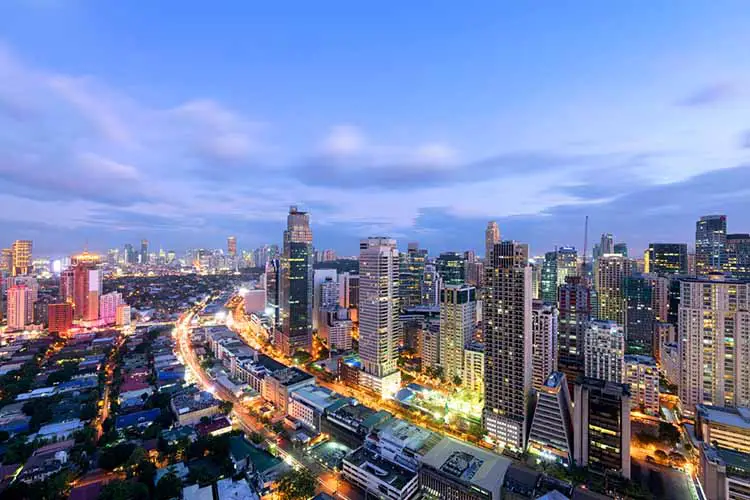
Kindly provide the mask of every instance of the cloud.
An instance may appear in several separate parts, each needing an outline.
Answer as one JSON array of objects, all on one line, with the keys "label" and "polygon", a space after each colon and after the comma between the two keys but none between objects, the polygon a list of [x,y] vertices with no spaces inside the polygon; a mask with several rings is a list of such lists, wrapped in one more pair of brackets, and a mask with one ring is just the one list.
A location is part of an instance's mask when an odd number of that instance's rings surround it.
[{"label": "cloud", "polygon": [[750,130],[746,130],[741,136],[740,143],[740,147],[743,149],[750,149]]},{"label": "cloud", "polygon": [[678,102],[679,105],[689,107],[697,107],[714,105],[731,99],[735,97],[739,94],[737,87],[734,84],[726,82],[719,82],[702,87],[696,90]]},{"label": "cloud", "polygon": [[350,157],[363,152],[366,145],[366,139],[360,130],[356,126],[350,125],[337,125],[331,129],[328,135],[324,140],[321,146],[321,151],[322,155],[331,159]]}]

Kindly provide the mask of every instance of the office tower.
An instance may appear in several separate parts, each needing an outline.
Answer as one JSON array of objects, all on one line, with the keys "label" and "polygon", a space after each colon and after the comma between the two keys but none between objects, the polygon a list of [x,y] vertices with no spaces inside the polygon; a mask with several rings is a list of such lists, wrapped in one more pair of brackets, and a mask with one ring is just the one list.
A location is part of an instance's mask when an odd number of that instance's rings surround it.
[{"label": "office tower", "polygon": [[312,234],[309,215],[305,212],[299,211],[296,206],[292,206],[289,211],[286,229],[283,236],[284,244],[283,255],[281,259],[281,350],[288,355],[293,355],[296,351],[300,350],[309,352],[312,346],[313,310],[313,259]]},{"label": "office tower", "polygon": [[12,273],[13,267],[13,253],[11,248],[3,248],[0,257],[0,272]]},{"label": "office tower", "polygon": [[530,264],[532,271],[532,298],[535,300],[542,300],[542,280],[543,264],[544,262],[543,258],[534,258]]},{"label": "office tower", "polygon": [[320,288],[320,309],[330,309],[338,307],[339,297],[339,287],[337,277],[326,277]]},{"label": "office tower", "polygon": [[474,250],[468,250],[464,252],[464,256],[465,262],[469,263],[476,262],[477,260],[476,254]]},{"label": "office tower", "polygon": [[558,370],[565,374],[572,395],[572,385],[578,377],[585,372],[583,350],[586,328],[592,317],[592,304],[591,289],[587,281],[581,277],[568,277],[565,283],[558,288]]},{"label": "office tower", "polygon": [[74,319],[86,321],[95,321],[99,319],[99,315],[100,297],[102,293],[102,275],[99,266],[100,259],[98,255],[92,254],[85,251],[83,253],[72,257],[71,265],[73,270],[74,294],[73,292],[74,314]]},{"label": "office tower", "polygon": [[546,252],[541,267],[541,284],[540,288],[541,298],[544,302],[553,303],[557,300],[557,251],[552,252]]},{"label": "office tower", "polygon": [[669,318],[669,305],[670,297],[669,293],[670,287],[670,278],[666,276],[661,276],[654,273],[649,273],[641,275],[648,283],[651,289],[651,294],[652,300],[651,307],[653,311],[653,318],[655,322],[667,322]]},{"label": "office tower", "polygon": [[629,384],[631,395],[631,407],[636,410],[658,417],[660,409],[659,398],[659,371],[655,360],[652,356],[634,355],[626,355],[624,358],[625,374],[623,382]]},{"label": "office tower", "polygon": [[490,254],[495,244],[500,243],[500,234],[499,227],[496,221],[489,221],[485,233],[485,256],[484,254],[485,261],[488,261],[490,257]]},{"label": "office tower", "polygon": [[237,253],[237,240],[235,236],[229,236],[227,239],[227,251],[229,256],[232,257],[236,257]]},{"label": "office tower", "polygon": [[628,385],[593,378],[583,377],[575,382],[574,429],[574,459],[577,466],[582,467],[588,466],[590,470],[607,473],[612,472],[618,473],[626,479],[630,479],[630,442],[631,438],[630,419],[630,393]]},{"label": "office tower", "polygon": [[529,399],[532,383],[531,376],[532,330],[531,268],[528,264],[528,246],[511,240],[493,245],[485,271],[485,294],[483,306],[485,354],[485,405],[483,415],[483,424],[490,437],[496,440],[501,447],[505,446],[518,450],[524,450],[527,432]]},{"label": "office tower", "polygon": [[594,320],[589,323],[586,331],[584,348],[585,370],[586,377],[594,378],[621,383],[623,379],[624,365],[624,352],[625,348],[623,328],[611,321]]},{"label": "office tower", "polygon": [[691,415],[698,404],[733,407],[750,406],[750,282],[713,275],[709,278],[686,278],[681,281],[680,299],[677,334],[681,367],[679,393],[685,413]]},{"label": "office tower", "polygon": [[595,289],[597,293],[598,309],[597,318],[604,320],[611,320],[623,326],[625,319],[625,312],[622,288],[623,278],[631,274],[631,261],[619,254],[604,254],[598,259],[595,271]]},{"label": "office tower", "polygon": [[439,324],[428,322],[422,328],[420,332],[419,345],[419,353],[421,361],[421,370],[426,373],[429,369],[433,369],[441,365],[440,354],[440,328]]},{"label": "office tower", "polygon": [[407,253],[400,253],[400,289],[401,307],[404,309],[422,304],[422,290],[424,279],[425,265],[428,253],[426,249],[420,249],[418,243],[413,242],[408,244]]},{"label": "office tower", "polygon": [[466,282],[470,285],[479,288],[483,286],[484,263],[482,261],[476,260],[475,261],[466,263]]},{"label": "office tower", "polygon": [[169,265],[173,263],[175,261],[176,257],[176,252],[173,250],[168,250],[166,256],[166,264]]},{"label": "office tower", "polygon": [[431,264],[426,264],[425,267],[424,278],[422,288],[422,305],[435,306],[439,305],[439,292],[442,285],[442,281],[436,269],[435,265]]},{"label": "office tower", "polygon": [[28,240],[17,240],[13,242],[11,249],[12,255],[12,275],[17,276],[30,274],[32,267],[32,241]]},{"label": "office tower", "polygon": [[60,286],[59,290],[60,298],[63,302],[74,304],[75,288],[74,282],[75,276],[75,272],[73,267],[68,267],[60,273]]},{"label": "office tower", "polygon": [[31,297],[32,303],[38,302],[39,294],[39,284],[37,279],[31,276],[17,276],[8,279],[11,286],[16,285],[24,285],[29,288],[31,293]]},{"label": "office tower", "polygon": [[264,264],[265,268],[265,280],[267,304],[270,316],[273,320],[274,329],[280,329],[280,323],[280,264],[279,259],[273,259],[268,261]]},{"label": "office tower", "polygon": [[347,308],[357,307],[357,301],[352,300],[352,279],[354,278],[358,279],[358,276],[347,272],[345,272],[338,275],[339,303],[340,307]]},{"label": "office tower", "polygon": [[573,446],[572,406],[566,377],[563,373],[555,371],[550,373],[538,390],[536,405],[530,431],[528,451],[543,459],[567,465],[572,464],[574,451]]},{"label": "office tower", "polygon": [[627,244],[625,243],[616,243],[613,247],[613,253],[620,255],[624,257],[628,257],[628,251]]},{"label": "office tower", "polygon": [[9,330],[22,330],[28,325],[33,324],[33,308],[32,293],[29,287],[25,285],[13,285],[7,289],[7,325]]},{"label": "office tower", "polygon": [[320,316],[319,312],[323,309],[322,304],[322,286],[325,281],[329,279],[337,282],[338,278],[336,269],[315,269],[313,272],[313,293],[312,312],[313,310],[312,327],[315,332],[319,329],[319,322]]},{"label": "office tower", "polygon": [[141,239],[140,258],[140,263],[144,265],[149,263],[149,254],[148,252],[149,244],[148,240],[144,239],[142,241]]},{"label": "office tower", "polygon": [[602,233],[600,241],[600,255],[613,254],[615,253],[613,234],[609,233]]},{"label": "office tower", "polygon": [[535,389],[539,390],[547,380],[549,374],[557,369],[557,361],[558,349],[557,345],[558,335],[558,312],[555,304],[547,304],[542,301],[535,300],[532,304],[532,384]]},{"label": "office tower", "polygon": [[477,342],[470,342],[464,350],[462,383],[463,387],[472,392],[484,394],[484,376],[485,364],[484,345]]},{"label": "office tower", "polygon": [[628,352],[650,355],[653,355],[653,336],[655,316],[653,307],[654,299],[654,292],[650,279],[642,275],[637,276],[627,276],[623,278],[622,288],[625,305],[625,315],[624,330]]},{"label": "office tower", "polygon": [[399,253],[394,239],[375,237],[360,241],[360,253],[359,320],[360,324],[359,339],[359,351],[365,376],[360,378],[366,387],[386,398],[397,391],[400,385],[400,372],[397,367],[398,347],[401,340],[401,324],[399,320]]},{"label": "office tower", "polygon": [[594,243],[592,250],[592,254],[593,260],[595,263],[602,254],[601,246],[600,243]]},{"label": "office tower", "polygon": [[650,273],[654,273],[658,275],[688,274],[688,256],[687,245],[682,243],[651,243],[644,255],[644,262],[646,266],[643,272]]},{"label": "office tower", "polygon": [[99,308],[100,312],[100,318],[105,325],[112,325],[116,323],[117,311],[120,306],[125,304],[125,303],[120,292],[113,291],[106,294],[101,295]]},{"label": "office tower", "polygon": [[741,279],[750,279],[750,234],[742,233],[744,234],[728,234],[726,237],[726,252],[725,271],[729,273],[733,277]]},{"label": "office tower", "polygon": [[695,251],[695,272],[699,275],[704,275],[714,272],[719,272],[723,270],[726,262],[726,215],[710,215],[701,217],[696,224]]},{"label": "office tower", "polygon": [[465,283],[465,259],[463,253],[457,252],[442,252],[435,261],[436,270],[444,285],[461,285]]},{"label": "office tower", "polygon": [[58,303],[56,304],[48,304],[48,328],[50,332],[66,334],[72,327],[73,323],[73,306],[69,303]]},{"label": "office tower", "polygon": [[461,285],[447,285],[441,290],[440,311],[440,361],[445,376],[449,381],[456,377],[462,377],[463,371],[464,348],[471,342],[474,331],[476,312],[476,290],[473,286]]}]

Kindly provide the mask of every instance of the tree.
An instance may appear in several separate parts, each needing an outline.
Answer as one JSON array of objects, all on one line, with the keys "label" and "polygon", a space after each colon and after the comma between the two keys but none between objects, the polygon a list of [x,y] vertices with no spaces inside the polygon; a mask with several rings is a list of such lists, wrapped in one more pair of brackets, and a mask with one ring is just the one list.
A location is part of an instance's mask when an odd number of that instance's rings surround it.
[{"label": "tree", "polygon": [[210,423],[211,421],[211,419],[207,416],[203,416],[202,418],[201,416],[200,422],[201,424],[206,425]]},{"label": "tree", "polygon": [[222,401],[219,405],[220,410],[223,414],[227,415],[232,412],[233,407],[233,403],[230,401]]},{"label": "tree", "polygon": [[137,482],[116,480],[110,482],[105,485],[99,495],[98,500],[149,500],[149,495],[148,487],[142,483]]},{"label": "tree", "polygon": [[130,478],[137,474],[137,468],[143,460],[147,460],[147,455],[145,449],[139,446],[134,449],[127,460],[125,464],[126,473],[128,478]]},{"label": "tree", "polygon": [[317,479],[306,468],[299,471],[290,470],[279,478],[278,483],[278,492],[283,500],[306,500],[314,495],[317,485]]},{"label": "tree", "polygon": [[19,464],[24,463],[31,455],[35,447],[33,443],[27,443],[25,436],[18,436],[9,444],[5,451],[3,458],[3,464]]},{"label": "tree", "polygon": [[459,386],[462,384],[462,380],[460,376],[456,375],[455,374],[452,381],[455,386]]},{"label": "tree", "polygon": [[182,480],[172,471],[170,471],[161,478],[157,484],[155,490],[155,498],[158,500],[167,500],[180,497],[182,489]]},{"label": "tree", "polygon": [[680,432],[673,424],[665,422],[660,422],[658,431],[660,440],[669,444],[672,446],[676,445],[680,438]]},{"label": "tree", "polygon": [[113,470],[120,466],[124,465],[132,454],[136,447],[136,445],[131,443],[121,443],[117,445],[108,447],[103,450],[99,458],[99,466],[104,469],[109,470]]}]

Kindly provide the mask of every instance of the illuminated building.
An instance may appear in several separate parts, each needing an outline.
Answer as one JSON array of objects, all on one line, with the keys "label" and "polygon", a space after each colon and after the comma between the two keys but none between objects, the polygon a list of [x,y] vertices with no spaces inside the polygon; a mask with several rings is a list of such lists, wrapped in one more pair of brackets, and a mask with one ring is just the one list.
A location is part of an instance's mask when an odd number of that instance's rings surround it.
[{"label": "illuminated building", "polygon": [[624,373],[624,336],[622,327],[611,321],[594,320],[589,323],[586,330],[584,350],[585,368],[586,377],[622,383]]},{"label": "illuminated building", "polygon": [[572,407],[568,385],[565,375],[560,372],[551,372],[537,391],[537,399],[530,432],[528,448],[530,452],[539,456],[544,459],[570,465],[572,463],[573,455],[573,438]]},{"label": "illuminated building", "polygon": [[557,303],[558,287],[566,282],[567,277],[573,277],[578,275],[578,269],[577,252],[574,247],[561,247],[552,252],[546,252],[541,268],[540,298],[547,303],[552,304]]},{"label": "illuminated building", "polygon": [[489,221],[485,233],[485,253],[484,257],[486,262],[489,262],[490,254],[495,244],[500,243],[500,233],[498,224],[494,221]]},{"label": "illuminated building", "polygon": [[419,332],[420,336],[419,341],[419,353],[421,360],[421,367],[423,371],[440,366],[441,361],[440,356],[440,329],[439,324],[426,322]]},{"label": "illuminated building", "polygon": [[633,409],[638,409],[643,412],[651,415],[658,416],[660,408],[659,401],[660,390],[659,389],[659,372],[654,358],[650,356],[634,355],[626,355],[624,359],[625,373],[624,382],[630,385],[631,399],[631,405]]},{"label": "illuminated building", "polygon": [[463,253],[457,252],[442,252],[435,261],[435,269],[445,285],[461,285],[465,283],[465,258]]},{"label": "illuminated building", "polygon": [[99,317],[105,325],[112,325],[116,323],[118,307],[125,303],[120,292],[113,291],[109,293],[101,295],[100,300]]},{"label": "illuminated building", "polygon": [[739,452],[750,453],[750,407],[731,408],[703,405],[696,405],[695,420],[695,430],[697,438],[705,443],[709,443],[716,447],[734,450]]},{"label": "illuminated building", "polygon": [[699,447],[700,457],[698,475],[706,500],[745,500],[750,497],[750,453],[742,453],[727,449],[713,447],[709,443],[704,443]]},{"label": "illuminated building", "polygon": [[12,255],[12,275],[17,276],[30,274],[32,267],[32,241],[28,240],[17,240],[13,242],[11,249]]},{"label": "illuminated building", "polygon": [[420,249],[418,243],[408,243],[407,253],[400,253],[400,288],[399,292],[401,300],[401,307],[404,309],[422,304],[422,291],[427,253],[427,249]]},{"label": "illuminated building", "polygon": [[12,249],[8,248],[3,248],[0,257],[0,272],[5,272],[12,273],[13,265],[13,256]]},{"label": "illuminated building", "polygon": [[144,265],[149,263],[149,255],[148,251],[149,245],[149,241],[145,239],[143,239],[142,241],[141,239],[140,256],[140,263]]},{"label": "illuminated building", "polygon": [[726,256],[725,271],[729,273],[733,277],[744,279],[750,279],[750,234],[728,234],[726,237]]},{"label": "illuminated building", "polygon": [[[319,326],[320,312],[335,305],[330,302],[331,296],[328,304],[324,304],[322,299],[323,285],[328,281],[333,283],[328,286],[337,286],[337,273],[336,269],[315,269],[313,272],[313,294],[312,309],[313,313],[312,324],[313,331],[319,330]],[[335,293],[339,294],[337,288]],[[338,296],[335,300],[338,301]]]},{"label": "illuminated building", "polygon": [[645,272],[660,275],[687,274],[688,270],[687,255],[688,257],[687,245],[683,243],[651,243],[644,255]]},{"label": "illuminated building", "polygon": [[726,263],[726,215],[708,215],[700,218],[696,225],[695,248],[695,270],[697,275],[706,275],[712,272],[722,271]]},{"label": "illuminated building", "polygon": [[494,245],[485,269],[485,294],[483,307],[485,355],[485,405],[483,415],[483,424],[489,436],[501,445],[523,451],[529,423],[528,415],[529,399],[532,386],[532,308],[531,269],[528,263],[528,246],[512,241],[505,241]]},{"label": "illuminated building", "polygon": [[558,350],[557,346],[558,328],[558,314],[556,306],[539,301],[533,301],[532,307],[532,384],[535,389],[539,390],[548,378],[549,374],[557,369],[557,360]]},{"label": "illuminated building", "polygon": [[466,262],[466,283],[476,287],[480,289],[483,284],[484,262],[477,260],[473,262]]},{"label": "illuminated building", "polygon": [[357,275],[346,272],[338,275],[339,301],[340,306],[346,308],[355,308],[358,306],[359,298],[359,276]]},{"label": "illuminated building", "polygon": [[574,460],[578,467],[588,467],[591,472],[617,472],[626,479],[630,479],[630,444],[631,436],[630,415],[631,405],[628,385],[593,378],[583,377],[575,382],[575,402],[573,414]]},{"label": "illuminated building", "polygon": [[102,291],[102,275],[99,266],[100,259],[98,255],[83,252],[82,254],[77,255],[72,258],[72,262],[74,290],[73,296],[74,310],[74,319],[86,321],[95,321],[99,319],[99,314],[100,298]]},{"label": "illuminated building", "polygon": [[63,334],[68,332],[72,328],[73,322],[73,306],[69,303],[60,303],[56,304],[48,304],[48,328],[50,332]]},{"label": "illuminated building", "polygon": [[473,286],[461,285],[447,285],[441,290],[440,313],[440,364],[443,368],[445,376],[450,380],[463,375],[463,369],[464,347],[471,342],[474,331],[476,312],[476,290]]},{"label": "illuminated building", "polygon": [[[624,330],[628,351],[649,355],[653,355],[653,336],[655,317],[653,305],[654,301],[654,290],[651,284],[651,280],[642,276],[625,276],[622,281],[622,291],[625,304],[625,313]],[[666,301],[662,304],[666,307]]]},{"label": "illuminated building", "polygon": [[287,219],[287,228],[284,232],[284,247],[281,265],[280,309],[282,326],[281,331],[281,350],[288,355],[292,355],[299,350],[310,352],[312,347],[313,311],[313,260],[312,235],[309,214],[299,211],[296,206],[291,206]]},{"label": "illuminated building", "polygon": [[7,324],[9,330],[22,330],[28,325],[33,324],[33,309],[32,292],[30,288],[25,285],[15,285],[8,288],[7,293]]},{"label": "illuminated building", "polygon": [[123,303],[117,306],[115,322],[116,326],[129,326],[131,323],[131,307],[128,305]]},{"label": "illuminated building", "polygon": [[613,249],[613,253],[621,255],[625,257],[628,257],[628,251],[627,244],[622,242],[614,244]]},{"label": "illuminated building", "polygon": [[397,366],[398,348],[401,338],[401,324],[399,320],[399,253],[394,239],[375,237],[360,241],[359,326],[359,352],[362,362],[363,372],[360,377],[361,384],[384,397],[390,396],[400,388],[400,372]]},{"label": "illuminated building", "polygon": [[586,329],[587,325],[591,318],[592,314],[591,290],[586,281],[580,277],[568,277],[565,283],[558,288],[558,369],[565,374],[569,384],[572,384],[583,371],[583,347]]},{"label": "illuminated building", "polygon": [[279,259],[271,259],[265,262],[265,280],[267,303],[269,310],[269,315],[273,320],[274,329],[277,334],[280,327],[280,307],[281,303],[280,296],[280,263]]},{"label": "illuminated building", "polygon": [[596,316],[598,319],[614,321],[620,325],[624,325],[625,317],[625,311],[622,287],[623,278],[631,274],[631,261],[619,254],[602,254],[597,261],[595,269],[595,289],[597,293],[598,307],[598,312]]},{"label": "illuminated building", "polygon": [[229,256],[232,257],[236,257],[237,253],[237,240],[235,236],[229,236],[227,239],[227,251]]},{"label": "illuminated building", "polygon": [[463,387],[474,393],[484,393],[484,384],[485,362],[484,345],[477,342],[472,342],[465,347],[464,354],[462,383]]},{"label": "illuminated building", "polygon": [[429,306],[437,306],[439,303],[439,291],[442,286],[442,278],[437,271],[435,264],[426,264],[425,267],[424,278],[422,288],[422,304]]},{"label": "illuminated building", "polygon": [[679,394],[685,413],[691,416],[697,404],[733,407],[750,405],[750,281],[733,279],[714,274],[706,278],[686,278],[681,281],[678,327],[677,332],[681,368]]}]

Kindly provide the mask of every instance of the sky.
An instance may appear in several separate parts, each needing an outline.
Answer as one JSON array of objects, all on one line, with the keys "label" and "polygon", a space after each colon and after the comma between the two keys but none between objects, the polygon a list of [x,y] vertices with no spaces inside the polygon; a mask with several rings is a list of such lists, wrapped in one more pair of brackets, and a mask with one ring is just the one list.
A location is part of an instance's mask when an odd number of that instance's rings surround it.
[{"label": "sky", "polygon": [[228,235],[235,235],[242,250],[280,241],[289,205],[310,211],[315,245],[352,256],[364,236],[385,235],[397,238],[401,247],[414,240],[434,254],[448,250],[482,249],[486,222],[497,219],[503,238],[528,242],[534,255],[562,245],[583,246],[585,215],[589,216],[590,243],[607,231],[637,254],[651,241],[693,243],[696,219],[705,214],[726,213],[730,232],[750,232],[750,8],[745,1],[512,1],[420,2],[282,1],[274,2],[161,0],[157,2],[104,2],[96,0],[3,0],[0,13],[0,246],[17,239],[33,239],[36,254],[65,254],[84,247],[101,250],[149,239],[153,248],[223,247]]}]

